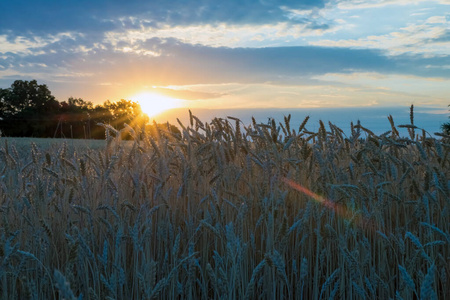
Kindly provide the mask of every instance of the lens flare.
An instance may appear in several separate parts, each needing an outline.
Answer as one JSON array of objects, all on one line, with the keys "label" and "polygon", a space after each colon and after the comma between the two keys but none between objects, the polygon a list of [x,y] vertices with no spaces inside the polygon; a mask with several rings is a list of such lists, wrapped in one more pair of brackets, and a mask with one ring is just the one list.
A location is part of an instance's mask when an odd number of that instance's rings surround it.
[{"label": "lens flare", "polygon": [[292,188],[312,198],[317,202],[321,204],[325,207],[335,212],[339,216],[346,219],[351,220],[357,225],[364,228],[372,230],[376,229],[374,225],[370,220],[364,218],[359,215],[355,216],[355,213],[349,210],[344,206],[337,203],[331,201],[317,194],[305,187],[291,180],[286,178],[282,178],[282,181]]}]

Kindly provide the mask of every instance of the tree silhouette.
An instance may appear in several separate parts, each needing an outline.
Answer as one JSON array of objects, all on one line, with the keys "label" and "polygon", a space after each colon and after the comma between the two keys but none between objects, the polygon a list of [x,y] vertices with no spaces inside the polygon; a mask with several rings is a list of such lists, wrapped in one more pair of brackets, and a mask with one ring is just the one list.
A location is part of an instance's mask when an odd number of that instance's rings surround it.
[{"label": "tree silhouette", "polygon": [[[450,122],[448,122],[443,124],[442,123],[441,128],[445,134],[450,135]],[[450,105],[449,106],[450,108]]]},{"label": "tree silhouette", "polygon": [[[92,102],[77,98],[71,97],[66,101],[58,102],[45,84],[40,86],[36,80],[29,81],[17,80],[8,88],[0,90],[0,129],[5,136],[38,137],[62,137],[103,139],[105,135],[104,128],[98,124],[108,124],[119,130],[125,128],[125,124],[129,125],[139,134],[146,132],[149,117],[143,113],[139,103],[129,100],[122,99],[116,102],[107,100],[101,105],[94,106]],[[168,130],[176,133],[177,128],[169,124]],[[128,132],[124,131],[122,138],[131,138]],[[147,133],[152,132],[147,129]]]},{"label": "tree silhouette", "polygon": [[39,85],[36,80],[29,81],[17,80],[7,89],[0,89],[0,117],[2,121],[2,130],[9,135],[16,136],[48,136],[48,127],[54,123],[53,117],[59,110],[60,104],[51,93],[46,85]]},{"label": "tree silhouette", "polygon": [[[147,115],[143,113],[140,104],[136,102],[129,100],[121,99],[120,101],[114,102],[109,101],[104,102],[103,107],[109,110],[112,115],[112,118],[109,124],[120,130],[124,128],[126,124],[138,130],[139,135],[145,131],[145,124],[148,123],[149,119]],[[125,133],[121,138],[127,139],[131,138],[130,134]]]},{"label": "tree silhouette", "polygon": [[0,96],[1,94],[1,99],[2,109],[0,109],[1,113],[0,117],[5,118],[16,116],[27,112],[27,111],[35,113],[47,113],[56,112],[59,108],[59,104],[46,85],[39,85],[36,80],[28,81],[17,80],[7,89],[1,89]]}]

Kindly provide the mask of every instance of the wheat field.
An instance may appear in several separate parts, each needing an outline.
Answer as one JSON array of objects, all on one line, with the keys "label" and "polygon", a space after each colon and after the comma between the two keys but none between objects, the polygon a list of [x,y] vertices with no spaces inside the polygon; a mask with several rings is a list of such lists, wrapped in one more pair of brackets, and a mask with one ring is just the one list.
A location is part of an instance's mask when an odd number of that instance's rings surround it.
[{"label": "wheat field", "polygon": [[[126,128],[135,138],[133,142],[122,143],[119,131],[105,124],[106,140],[103,147],[95,148],[78,148],[65,141],[48,148],[32,142],[26,147],[18,147],[12,139],[0,138],[0,299],[9,299],[450,299],[450,206],[449,175],[450,138],[445,136],[436,138],[416,126],[411,112],[411,124],[396,126],[390,116],[392,131],[376,135],[360,124],[352,124],[352,134],[347,136],[335,125],[321,123],[317,132],[308,131],[308,117],[297,129],[290,128],[290,116],[279,122],[245,124],[231,117],[204,123],[191,113],[189,124],[179,124],[182,134],[174,134],[161,125],[154,136],[143,135],[136,129]],[[400,137],[398,127],[406,128],[408,137]]]}]

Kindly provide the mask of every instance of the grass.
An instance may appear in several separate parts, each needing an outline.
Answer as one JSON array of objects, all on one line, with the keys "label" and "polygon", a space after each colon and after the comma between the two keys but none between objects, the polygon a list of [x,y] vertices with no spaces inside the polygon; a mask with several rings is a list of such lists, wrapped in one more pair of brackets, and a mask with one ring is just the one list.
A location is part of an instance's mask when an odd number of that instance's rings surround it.
[{"label": "grass", "polygon": [[[414,125],[413,114],[409,125],[395,126],[391,118],[392,131],[378,136],[360,124],[352,125],[352,136],[346,136],[334,125],[321,123],[318,132],[307,131],[308,119],[296,130],[290,128],[289,116],[281,123],[243,125],[237,118],[217,119],[205,124],[192,115],[188,125],[181,124],[182,135],[173,134],[160,127],[157,136],[147,136],[124,145],[114,130],[106,126],[107,138],[100,147],[71,147],[72,141],[56,143],[49,147],[33,141],[25,148],[15,140],[0,138],[0,298],[5,299],[354,299],[449,299],[450,216],[449,167],[450,142],[448,138],[436,139]],[[410,135],[407,139],[399,137],[397,127],[406,127]]]}]

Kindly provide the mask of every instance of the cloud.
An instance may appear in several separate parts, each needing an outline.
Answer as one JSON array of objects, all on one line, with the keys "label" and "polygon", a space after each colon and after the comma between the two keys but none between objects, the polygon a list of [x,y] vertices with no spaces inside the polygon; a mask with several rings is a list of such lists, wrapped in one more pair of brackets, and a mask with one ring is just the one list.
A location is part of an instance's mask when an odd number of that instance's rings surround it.
[{"label": "cloud", "polygon": [[161,88],[154,88],[151,90],[157,93],[173,98],[187,100],[199,100],[208,99],[219,98],[225,94],[221,93],[209,92],[199,91],[195,91],[187,89],[181,89]]},{"label": "cloud", "polygon": [[[94,68],[98,70],[103,82],[114,80],[120,82],[131,80],[143,82],[147,81],[153,85],[241,82],[253,83],[258,82],[298,82],[300,77],[307,77],[314,74],[323,74],[329,72],[346,72],[346,70],[366,70],[381,71],[391,69],[393,62],[379,52],[372,50],[354,50],[337,48],[307,47],[236,48],[214,47],[186,44],[174,39],[162,39],[154,38],[141,43],[137,48],[143,51],[153,51],[161,54],[156,57],[149,57],[132,53],[127,53],[100,51],[77,60],[71,65],[71,69],[77,69],[81,72]],[[130,77],[130,71],[135,75]]]},{"label": "cloud", "polygon": [[255,0],[245,1],[236,0],[222,1],[208,0],[187,2],[183,0],[163,1],[146,1],[130,0],[125,3],[121,0],[100,0],[96,1],[86,0],[51,1],[47,0],[16,0],[0,2],[0,34],[6,34],[10,36],[32,36],[50,34],[56,34],[60,32],[80,32],[88,34],[95,32],[104,32],[116,30],[138,29],[144,27],[158,27],[165,24],[175,26],[224,23],[229,24],[263,24],[287,21],[286,9],[307,9],[324,7],[326,0],[309,0],[295,1],[289,0],[279,1],[269,0],[259,1]]},{"label": "cloud", "polygon": [[[129,44],[124,42],[116,45],[106,44],[96,45],[87,40],[81,47],[76,37],[67,37],[47,46],[34,49],[35,54],[31,55],[8,54],[0,59],[0,65],[5,70],[16,70],[17,74],[40,73],[56,81],[69,81],[90,84],[98,84],[102,82],[119,83],[126,86],[160,86],[198,84],[241,83],[273,83],[285,85],[311,83],[312,76],[330,73],[372,72],[392,74],[404,74],[429,77],[450,78],[450,69],[440,67],[450,65],[450,56],[432,57],[426,58],[418,55],[404,54],[393,57],[387,56],[382,52],[374,49],[355,49],[311,46],[250,48],[212,47],[188,44],[172,38],[163,39],[154,38]],[[129,53],[122,50],[130,47]]]},{"label": "cloud", "polygon": [[[389,76],[380,80],[389,84],[390,78],[405,86],[400,89],[380,88],[371,81],[375,74],[365,77],[364,73],[359,74],[348,74],[348,76],[338,77],[342,74],[331,74],[337,82],[327,84],[323,82],[318,84],[282,86],[271,84],[229,84],[189,86],[186,88],[207,91],[219,91],[223,93],[223,97],[201,101],[192,101],[187,104],[191,108],[221,108],[225,109],[236,108],[277,108],[334,107],[367,106],[379,105],[384,106],[402,106],[406,108],[413,103],[418,106],[427,106],[442,107],[443,99],[439,96],[421,93],[418,89],[411,91],[407,90],[407,85],[415,86],[420,79],[395,76]],[[443,81],[440,85],[434,86],[440,88],[440,93],[446,89]],[[362,77],[357,83],[352,83],[352,79]],[[433,84],[426,88],[432,89]],[[179,86],[180,90],[187,87]]]},{"label": "cloud", "polygon": [[377,49],[384,50],[391,55],[399,55],[406,54],[421,55],[425,57],[440,56],[447,56],[450,51],[450,34],[449,27],[450,23],[445,16],[434,16],[416,24],[411,24],[396,31],[381,35],[372,35],[357,39],[323,40],[310,42],[310,45],[333,47],[371,49]]},{"label": "cloud", "polygon": [[398,5],[406,6],[404,5],[416,5],[425,2],[425,3],[429,2],[433,2],[437,4],[450,5],[450,0],[392,0],[338,0],[333,2],[335,2],[339,8],[344,9],[352,9],[373,8]]},{"label": "cloud", "polygon": [[136,30],[118,31],[107,32],[103,41],[114,45],[122,43],[134,43],[152,38],[174,38],[186,43],[217,47],[225,46],[228,47],[259,47],[271,45],[282,45],[289,41],[294,41],[298,43],[299,39],[307,37],[317,37],[329,33],[335,32],[339,27],[334,21],[324,19],[316,20],[312,18],[309,20],[304,20],[304,23],[293,23],[289,21],[276,23],[240,25],[222,23],[214,24],[191,25],[185,26],[171,26],[167,25],[156,28],[141,28]]},{"label": "cloud", "polygon": [[430,101],[446,103],[443,95],[450,76],[450,15],[445,13],[449,0],[263,0],[195,1],[177,0],[171,1],[67,0],[63,1],[41,0],[0,1],[0,85],[7,87],[16,79],[36,79],[49,85],[58,96],[69,94],[91,100],[121,99],[154,86],[154,91],[176,98],[191,100],[192,105],[246,106],[253,105],[288,107],[294,105],[314,106],[339,104],[356,105],[363,99],[369,103],[407,102],[430,95]]},{"label": "cloud", "polygon": [[446,43],[450,42],[450,29],[446,29],[438,36],[433,37],[426,41],[426,42],[431,43]]},{"label": "cloud", "polygon": [[[339,73],[334,74],[330,73],[322,75],[315,76],[316,79],[331,82],[340,83],[346,86],[358,87],[359,89],[363,89],[379,93],[384,92],[394,94],[396,93],[402,96],[416,97],[416,99],[426,99],[435,98],[435,100],[445,101],[450,83],[450,78],[444,79],[445,78],[421,77],[409,75],[386,74],[374,73],[357,72],[345,74]],[[429,96],[433,94],[433,98]]]}]

